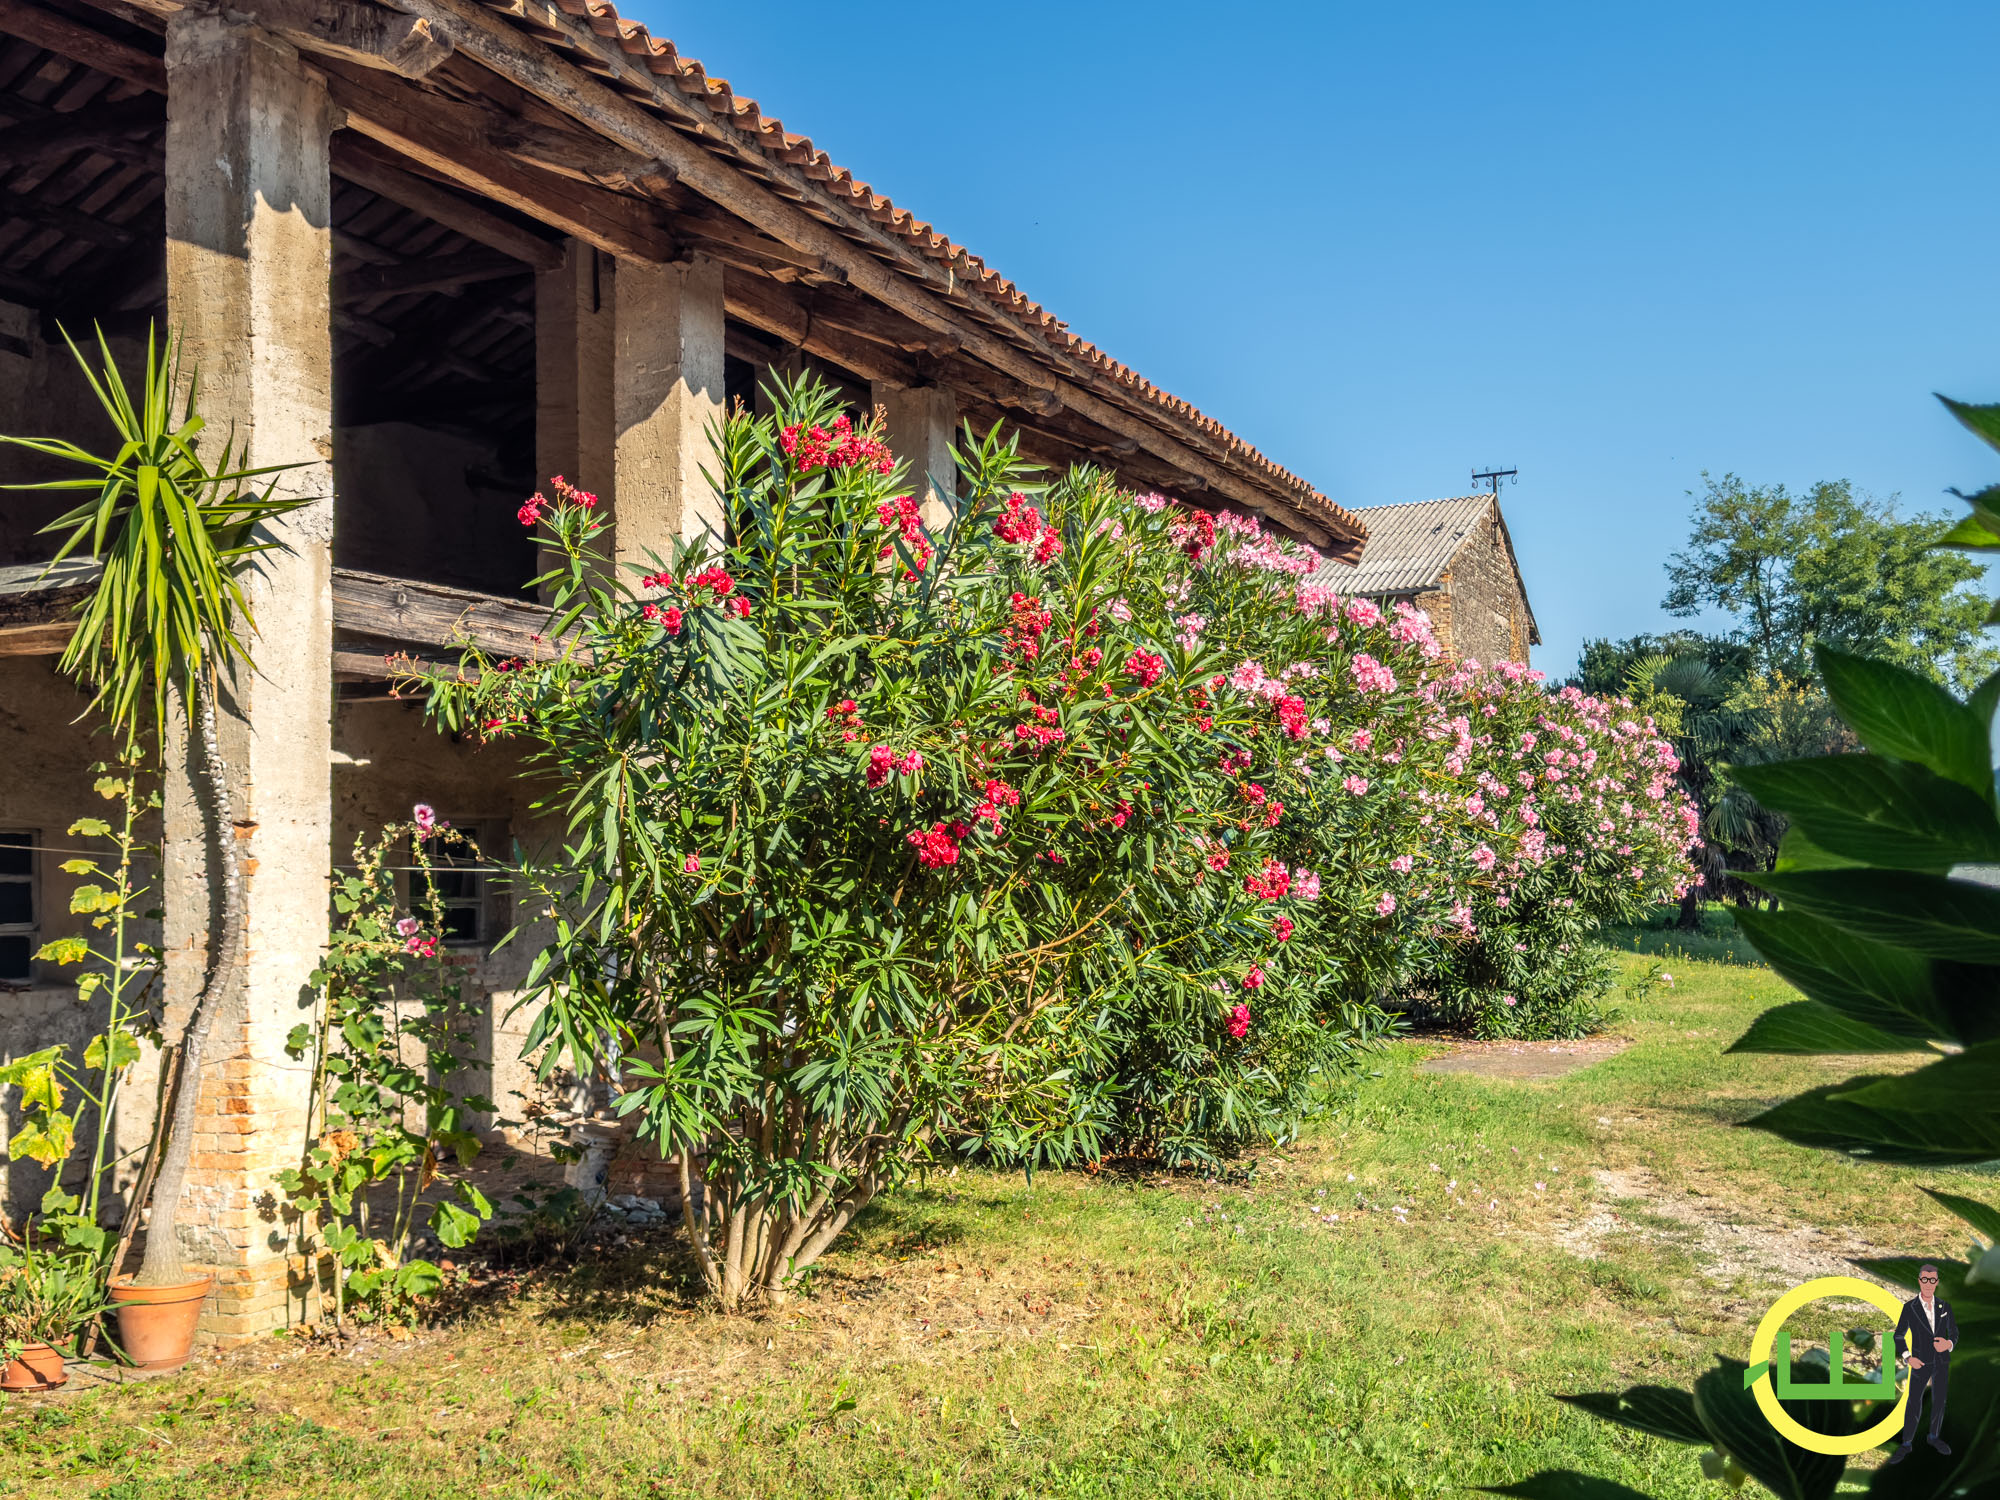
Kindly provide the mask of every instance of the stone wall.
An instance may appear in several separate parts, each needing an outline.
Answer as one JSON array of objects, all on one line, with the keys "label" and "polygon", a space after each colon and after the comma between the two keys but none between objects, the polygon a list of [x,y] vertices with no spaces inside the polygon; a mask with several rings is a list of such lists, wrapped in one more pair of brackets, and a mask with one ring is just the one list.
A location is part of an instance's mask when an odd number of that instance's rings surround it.
[{"label": "stone wall", "polygon": [[1442,589],[1417,594],[1412,602],[1429,614],[1440,638],[1457,658],[1489,664],[1500,661],[1528,662],[1533,627],[1527,601],[1517,577],[1513,556],[1496,509],[1487,514],[1457,551],[1442,578]]}]

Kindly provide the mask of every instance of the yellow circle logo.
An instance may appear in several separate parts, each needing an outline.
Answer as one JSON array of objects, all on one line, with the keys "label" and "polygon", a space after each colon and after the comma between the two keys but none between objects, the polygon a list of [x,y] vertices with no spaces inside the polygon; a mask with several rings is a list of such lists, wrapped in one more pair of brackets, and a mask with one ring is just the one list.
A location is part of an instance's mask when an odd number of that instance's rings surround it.
[{"label": "yellow circle logo", "polygon": [[[1900,1433],[1908,1397],[1907,1384],[1899,1392],[1893,1381],[1895,1354],[1892,1334],[1886,1336],[1881,1396],[1867,1395],[1874,1382],[1841,1382],[1839,1334],[1833,1336],[1830,1354],[1832,1388],[1822,1388],[1816,1399],[1862,1398],[1887,1399],[1887,1391],[1898,1391],[1894,1407],[1883,1420],[1861,1432],[1843,1436],[1814,1432],[1785,1413],[1774,1385],[1770,1360],[1785,1322],[1794,1312],[1814,1301],[1835,1297],[1864,1301],[1898,1320],[1904,1305],[1887,1290],[1854,1277],[1838,1276],[1814,1279],[1788,1292],[1767,1312],[1755,1332],[1750,1355],[1750,1369],[1757,1372],[1752,1387],[1755,1401],[1775,1430],[1798,1447],[1828,1455],[1851,1455],[1872,1449]],[[1789,1381],[1789,1336],[1785,1334],[1785,1352],[1779,1376]]]}]

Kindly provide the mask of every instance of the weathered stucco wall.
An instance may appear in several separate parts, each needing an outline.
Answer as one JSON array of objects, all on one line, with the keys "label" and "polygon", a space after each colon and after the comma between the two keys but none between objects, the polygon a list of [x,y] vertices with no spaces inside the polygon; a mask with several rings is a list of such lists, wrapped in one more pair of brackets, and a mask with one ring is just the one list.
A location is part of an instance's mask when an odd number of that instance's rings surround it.
[{"label": "weathered stucco wall", "polygon": [[[87,918],[69,914],[72,891],[87,878],[63,871],[62,863],[78,857],[111,855],[110,842],[66,832],[82,816],[107,816],[111,805],[93,791],[93,764],[107,754],[109,744],[78,719],[89,699],[56,673],[51,657],[0,657],[0,830],[34,834],[35,941],[87,934]],[[75,981],[78,971],[37,962],[28,985],[0,984],[0,1060],[11,1060],[59,1043],[80,1050],[105,1024],[105,1005],[80,1003]],[[0,1212],[11,1216],[39,1201],[49,1182],[49,1172],[30,1163],[9,1161],[0,1172]],[[141,1087],[119,1124],[121,1141],[151,1118],[150,1101]],[[22,1120],[11,1090],[0,1117],[0,1146]],[[137,935],[157,943],[157,926],[143,923]]]},{"label": "weathered stucco wall", "polygon": [[[420,706],[407,701],[380,699],[344,703],[335,723],[334,826],[335,860],[350,862],[356,837],[372,838],[385,824],[408,821],[414,804],[425,803],[456,827],[479,833],[488,859],[510,859],[514,840],[533,850],[551,845],[560,829],[529,814],[534,786],[522,778],[519,754],[508,744],[453,740],[425,722]],[[487,1092],[503,1118],[519,1119],[523,1104],[536,1093],[531,1067],[519,1057],[531,1018],[525,1013],[511,1014],[528,967],[547,930],[499,881],[489,879],[487,900],[489,935],[485,944],[448,949],[465,976],[466,998],[487,1008],[481,1054],[490,1075],[467,1081],[467,1092]],[[518,938],[495,954],[490,947],[523,918],[529,923]]]},{"label": "weathered stucco wall", "polygon": [[[77,443],[91,451],[113,451],[118,440],[68,347],[43,340],[40,313],[0,301],[0,434],[25,437],[60,437]],[[0,566],[42,560],[52,555],[58,543],[53,536],[38,535],[40,528],[83,498],[65,491],[45,494],[9,492],[0,495]],[[75,468],[10,445],[0,445],[0,484],[74,476]],[[112,340],[113,354],[134,386],[143,374],[143,346],[135,340]],[[94,345],[85,344],[85,354],[95,355]]]}]

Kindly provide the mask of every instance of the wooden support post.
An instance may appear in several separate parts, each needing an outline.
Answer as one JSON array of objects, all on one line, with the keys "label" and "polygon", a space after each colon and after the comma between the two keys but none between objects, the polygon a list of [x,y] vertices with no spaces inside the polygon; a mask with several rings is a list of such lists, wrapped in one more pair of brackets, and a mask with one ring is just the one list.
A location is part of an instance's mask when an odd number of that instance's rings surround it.
[{"label": "wooden support post", "polygon": [[574,239],[567,241],[560,266],[536,276],[536,459],[538,484],[560,474],[573,484],[607,497],[614,487],[614,389],[613,385],[615,260],[590,245]]}]

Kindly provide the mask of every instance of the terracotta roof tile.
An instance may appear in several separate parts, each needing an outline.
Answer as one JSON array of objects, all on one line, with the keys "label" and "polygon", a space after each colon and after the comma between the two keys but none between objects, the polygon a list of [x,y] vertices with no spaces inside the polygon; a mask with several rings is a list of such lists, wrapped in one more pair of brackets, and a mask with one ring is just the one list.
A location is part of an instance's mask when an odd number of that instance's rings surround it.
[{"label": "terracotta roof tile", "polygon": [[1165,391],[1083,339],[984,262],[873,190],[835,163],[806,136],[787,132],[779,120],[764,115],[754,100],[735,96],[726,81],[709,76],[698,61],[684,57],[669,41],[652,35],[643,24],[624,18],[608,0],[552,0],[558,10],[582,22],[596,36],[615,37],[621,50],[642,61],[647,71],[693,97],[762,152],[787,165],[799,167],[835,201],[862,202],[864,212],[918,254],[952,269],[958,285],[970,287],[1021,321],[1059,353],[1077,361],[1218,448],[1313,521],[1353,536],[1366,535],[1366,524],[1354,512],[1340,506],[1189,403]]}]

